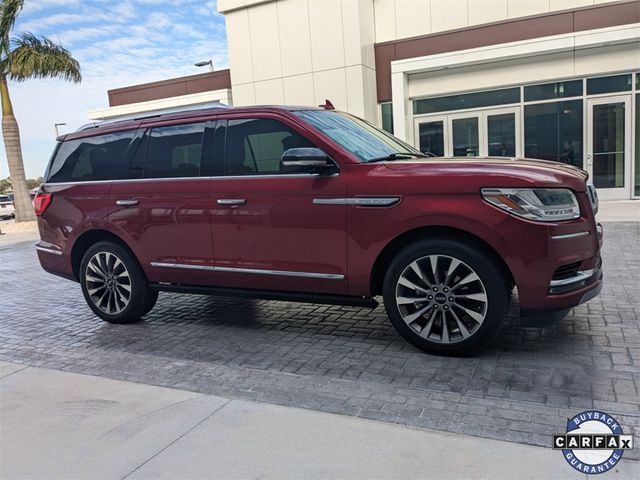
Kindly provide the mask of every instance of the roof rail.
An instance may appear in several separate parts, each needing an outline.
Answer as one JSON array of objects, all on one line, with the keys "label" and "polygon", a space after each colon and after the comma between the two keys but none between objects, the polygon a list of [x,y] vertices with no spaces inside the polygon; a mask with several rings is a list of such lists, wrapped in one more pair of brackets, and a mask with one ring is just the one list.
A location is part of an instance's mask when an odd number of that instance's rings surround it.
[{"label": "roof rail", "polygon": [[211,103],[201,104],[190,106],[180,106],[161,109],[121,116],[108,120],[98,121],[85,124],[80,127],[76,130],[77,132],[131,120],[142,120],[167,114],[196,111],[204,111],[214,109],[228,109],[234,107],[218,102],[209,102]]}]

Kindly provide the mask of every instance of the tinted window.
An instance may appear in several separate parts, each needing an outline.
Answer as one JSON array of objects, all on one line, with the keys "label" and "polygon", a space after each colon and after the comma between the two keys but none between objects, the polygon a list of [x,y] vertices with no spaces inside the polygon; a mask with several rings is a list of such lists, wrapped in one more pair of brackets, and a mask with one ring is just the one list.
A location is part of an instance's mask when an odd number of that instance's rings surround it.
[{"label": "tinted window", "polygon": [[559,161],[582,167],[583,159],[582,143],[583,135],[583,108],[581,100],[568,101],[530,105],[526,105],[524,109],[525,137],[525,157]]},{"label": "tinted window", "polygon": [[228,175],[243,175],[293,173],[297,171],[294,167],[281,167],[281,158],[284,151],[291,148],[315,147],[310,141],[285,125],[277,121],[269,119],[241,119],[229,121],[227,130],[226,153]]},{"label": "tinted window", "polygon": [[[202,145],[205,123],[177,125],[155,128],[151,129],[147,141],[143,178],[197,177],[201,175]],[[134,161],[140,158],[137,154]]]},{"label": "tinted window", "polygon": [[622,91],[628,91],[632,89],[632,77],[630,73],[626,75],[622,75],[593,78],[587,79],[587,93],[588,95]]},{"label": "tinted window", "polygon": [[445,111],[457,110],[515,103],[520,102],[520,87],[516,87],[506,89],[455,95],[442,97],[414,100],[413,105],[414,114],[421,114]]},{"label": "tinted window", "polygon": [[60,144],[54,157],[48,172],[46,182],[91,181],[115,179],[120,163],[135,132],[129,131],[67,141]]},{"label": "tinted window", "polygon": [[392,103],[382,103],[381,106],[382,125],[382,129],[391,134],[393,134],[393,112]]},{"label": "tinted window", "polygon": [[524,87],[524,101],[533,101],[568,97],[581,96],[583,92],[583,84],[582,80],[560,82],[536,85],[528,86]]}]

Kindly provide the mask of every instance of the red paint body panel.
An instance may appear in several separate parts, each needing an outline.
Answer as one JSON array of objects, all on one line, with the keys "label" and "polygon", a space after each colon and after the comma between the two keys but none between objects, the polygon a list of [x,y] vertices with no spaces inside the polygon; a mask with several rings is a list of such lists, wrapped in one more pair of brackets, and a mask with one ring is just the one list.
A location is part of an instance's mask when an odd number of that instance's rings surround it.
[{"label": "red paint body panel", "polygon": [[[288,177],[272,178],[264,177],[251,179],[238,177],[213,179],[211,185],[212,197],[211,216],[216,265],[223,267],[332,274],[347,276],[346,205],[328,207],[313,204],[313,198],[345,197],[346,193],[346,176],[324,177],[303,175]],[[347,294],[347,280],[301,278],[273,275],[260,275],[221,271],[217,273],[221,285],[238,288],[251,288],[318,293]],[[246,199],[245,205],[217,205],[216,199]]]},{"label": "red paint body panel", "polygon": [[[599,281],[569,294],[549,295],[549,283],[557,267],[581,261],[581,269],[593,269],[599,257],[600,244],[593,213],[585,190],[586,172],[555,162],[496,158],[478,159],[427,159],[361,164],[339,146],[283,108],[263,107],[201,113],[179,114],[143,121],[130,121],[109,127],[110,131],[140,127],[246,116],[276,118],[310,139],[339,165],[339,173],[332,176],[299,175],[100,182],[81,184],[46,184],[43,190],[54,195],[52,203],[39,221],[42,247],[63,252],[61,256],[38,252],[45,270],[72,277],[71,252],[75,241],[85,232],[102,228],[120,237],[134,252],[151,282],[363,296],[372,296],[372,267],[383,249],[399,236],[423,227],[449,227],[473,236],[490,246],[504,261],[518,286],[521,308],[558,310],[578,304],[586,292],[599,287]],[[574,190],[583,215],[576,220],[554,223],[533,222],[509,214],[483,201],[480,189],[492,187],[560,187]],[[313,199],[399,196],[400,202],[390,207],[374,207],[314,204]],[[305,278],[223,271],[235,268],[344,275],[344,279]],[[224,268],[220,271],[166,269],[151,266],[152,261]],[[244,205],[218,205],[217,199],[246,199]],[[117,199],[138,199],[137,206],[117,207]],[[567,239],[555,239],[551,237],[586,231],[588,235]],[[96,134],[91,130],[69,135],[69,139]]]},{"label": "red paint body panel", "polygon": [[[114,230],[134,251],[148,278],[152,282],[183,283],[213,286],[217,285],[214,271],[207,271],[171,269],[151,266],[152,262],[169,263],[211,267],[214,263],[210,221],[210,202],[209,195],[210,181],[206,178],[199,179],[171,179],[140,182],[114,182],[111,192],[111,200],[114,207],[107,220]],[[116,201],[120,199],[132,199],[138,201],[138,205],[115,207]]]}]

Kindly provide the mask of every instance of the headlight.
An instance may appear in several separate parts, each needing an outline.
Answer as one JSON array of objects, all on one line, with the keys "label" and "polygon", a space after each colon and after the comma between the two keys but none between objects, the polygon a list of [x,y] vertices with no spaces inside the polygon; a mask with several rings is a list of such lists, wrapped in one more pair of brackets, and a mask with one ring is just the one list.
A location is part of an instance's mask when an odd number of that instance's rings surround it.
[{"label": "headlight", "polygon": [[571,190],[551,188],[545,189],[493,188],[484,188],[481,193],[486,201],[508,212],[531,220],[552,222],[579,218],[580,214],[579,206],[576,198]]}]

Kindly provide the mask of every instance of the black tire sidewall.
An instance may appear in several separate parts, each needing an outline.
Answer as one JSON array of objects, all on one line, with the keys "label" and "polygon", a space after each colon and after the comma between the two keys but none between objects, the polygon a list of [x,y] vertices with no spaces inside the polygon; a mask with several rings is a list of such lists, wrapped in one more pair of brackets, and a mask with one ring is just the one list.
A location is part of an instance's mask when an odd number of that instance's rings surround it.
[{"label": "black tire sidewall", "polygon": [[[462,242],[443,240],[421,240],[410,245],[396,255],[387,270],[383,285],[383,293],[385,308],[392,323],[403,338],[413,345],[426,352],[442,355],[457,355],[462,356],[476,354],[489,343],[499,331],[508,306],[504,276],[494,263],[490,256],[478,249]],[[433,254],[448,255],[464,262],[476,272],[484,285],[488,298],[488,306],[484,321],[478,330],[469,338],[460,342],[443,345],[423,338],[405,323],[395,301],[395,291],[397,282],[400,275],[411,262],[419,258]]]},{"label": "black tire sidewall", "polygon": [[[80,266],[79,279],[84,297],[88,305],[99,318],[111,323],[130,323],[136,321],[144,314],[143,311],[148,305],[149,288],[145,275],[134,256],[125,248],[115,243],[106,242],[99,242],[92,246],[85,252]],[[130,275],[132,292],[129,303],[122,312],[115,315],[111,315],[99,309],[92,301],[86,287],[86,271],[88,262],[93,256],[100,252],[106,252],[114,254],[124,263]]]}]

